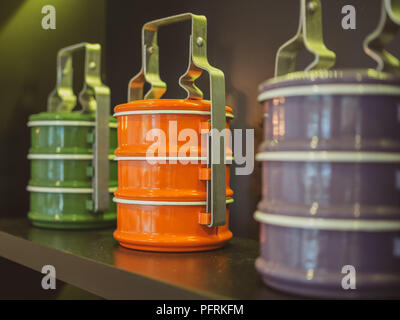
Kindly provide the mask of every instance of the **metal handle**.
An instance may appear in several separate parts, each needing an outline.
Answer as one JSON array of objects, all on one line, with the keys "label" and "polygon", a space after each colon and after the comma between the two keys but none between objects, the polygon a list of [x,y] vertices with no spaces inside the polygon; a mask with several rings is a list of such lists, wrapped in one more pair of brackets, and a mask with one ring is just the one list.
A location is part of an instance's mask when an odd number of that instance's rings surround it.
[{"label": "metal handle", "polygon": [[69,46],[59,50],[57,58],[57,80],[56,87],[49,96],[48,101],[48,112],[70,112],[76,107],[76,97],[72,88],[73,78],[72,55],[76,50],[85,49],[84,85],[82,90],[79,94],[79,100],[82,106],[84,112],[95,112],[95,134],[93,146],[93,159],[94,175],[92,181],[93,192],[92,196],[93,204],[93,210],[96,212],[103,212],[109,208],[109,161],[108,157],[109,153],[109,124],[110,102],[110,89],[102,83],[100,70],[101,64],[101,45],[97,44],[83,43]]},{"label": "metal handle", "polygon": [[[160,99],[166,91],[166,83],[161,80],[159,73],[159,50],[157,36],[159,27],[179,22],[191,20],[191,30],[188,68],[185,74],[180,77],[179,84],[187,93],[187,99],[194,99],[199,100],[203,98],[203,93],[195,84],[195,80],[205,71],[209,74],[211,109],[211,126],[210,137],[211,151],[219,145],[219,152],[208,151],[208,165],[211,169],[211,179],[207,184],[207,200],[206,211],[211,213],[211,226],[226,225],[226,184],[225,159],[225,147],[216,131],[220,132],[225,129],[225,81],[223,72],[211,66],[207,58],[207,17],[188,13],[177,15],[149,22],[144,25],[142,31],[142,67],[140,72],[130,80],[128,91],[128,101],[144,99]],[[143,98],[143,87],[146,81],[152,86]]]},{"label": "metal handle", "polygon": [[400,0],[382,0],[381,16],[377,28],[369,35],[365,38],[363,45],[365,53],[377,62],[376,70],[388,72],[400,72],[400,63],[398,59],[388,52],[384,47],[393,40],[400,27]]},{"label": "metal handle", "polygon": [[296,65],[296,59],[298,54],[301,50],[305,49],[314,55],[314,60],[306,67],[306,71],[314,69],[329,69],[334,65],[336,56],[334,52],[327,49],[323,41],[322,24],[322,9],[320,0],[301,0],[300,5],[300,9],[299,26],[296,35],[281,46],[278,50],[276,58],[275,71],[275,76],[283,75],[295,71]]}]

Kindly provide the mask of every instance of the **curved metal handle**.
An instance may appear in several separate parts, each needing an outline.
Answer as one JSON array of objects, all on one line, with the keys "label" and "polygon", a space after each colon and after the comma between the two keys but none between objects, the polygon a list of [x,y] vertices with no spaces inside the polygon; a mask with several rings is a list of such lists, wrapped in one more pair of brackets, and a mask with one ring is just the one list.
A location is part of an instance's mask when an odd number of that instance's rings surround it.
[{"label": "curved metal handle", "polygon": [[71,112],[76,106],[76,97],[73,91],[73,68],[72,64],[73,58],[73,53],[81,49],[85,49],[85,60],[84,73],[83,88],[79,95],[79,102],[81,103],[84,112],[95,112],[97,105],[95,100],[98,95],[110,95],[110,89],[102,83],[100,70],[101,66],[101,44],[80,43],[63,48],[58,52],[57,61],[57,77],[56,88],[50,94],[48,100],[48,112]]},{"label": "curved metal handle", "polygon": [[387,51],[384,47],[394,39],[400,27],[400,0],[382,0],[381,15],[377,28],[369,35],[365,38],[363,45],[365,53],[378,63],[377,64],[376,70],[388,72],[400,72],[400,64],[399,60]]},{"label": "curved metal handle", "polygon": [[322,9],[320,0],[301,0],[300,7],[299,27],[296,35],[285,43],[278,49],[275,66],[275,76],[280,76],[295,71],[296,65],[296,59],[298,54],[301,50],[305,49],[314,55],[314,60],[306,67],[306,71],[314,69],[329,69],[334,65],[336,56],[334,52],[328,49],[325,45],[323,40],[322,25]]},{"label": "curved metal handle", "polygon": [[93,162],[94,174],[92,180],[92,186],[93,190],[92,197],[93,202],[89,208],[96,212],[105,212],[109,207],[109,161],[108,157],[109,151],[109,125],[110,103],[110,89],[102,83],[100,70],[101,64],[101,44],[81,43],[69,46],[59,50],[57,58],[57,80],[56,87],[49,96],[48,101],[48,112],[70,112],[76,107],[76,97],[73,91],[73,78],[72,55],[76,50],[85,49],[84,83],[83,90],[79,93],[79,100],[82,106],[84,112],[95,112],[95,132],[93,146]]},{"label": "curved metal handle", "polygon": [[[190,20],[192,21],[192,30],[190,38],[189,57],[189,64],[186,73],[180,77],[179,85],[187,92],[187,99],[203,99],[203,93],[194,83],[197,78],[201,76],[203,70],[209,73],[214,81],[218,76],[224,80],[223,72],[209,65],[207,58],[207,21],[205,16],[201,16],[190,13],[181,14],[152,21],[145,24],[142,29],[142,67],[140,72],[131,79],[128,90],[128,101],[144,99],[160,99],[167,90],[166,83],[160,78],[159,71],[159,63],[158,30],[160,27]],[[152,85],[150,89],[143,97],[143,87],[146,82]]]},{"label": "curved metal handle", "polygon": [[[147,99],[160,99],[166,91],[166,83],[161,80],[159,73],[159,50],[157,36],[159,27],[175,23],[191,20],[191,30],[188,68],[185,74],[180,77],[179,84],[187,93],[187,99],[194,99],[199,100],[203,98],[203,93],[195,84],[195,80],[205,71],[209,74],[211,109],[211,128],[209,139],[208,165],[211,169],[211,181],[207,182],[207,202],[206,211],[211,213],[211,226],[226,225],[226,189],[225,154],[224,143],[221,143],[221,137],[217,134],[216,129],[220,132],[225,129],[225,81],[223,72],[211,66],[207,58],[207,21],[205,16],[195,15],[191,13],[186,13],[148,22],[144,25],[142,31],[142,69],[129,83],[128,92],[128,101]],[[152,86],[143,98],[143,88],[146,81]],[[218,152],[212,152],[213,148],[218,148]]]}]

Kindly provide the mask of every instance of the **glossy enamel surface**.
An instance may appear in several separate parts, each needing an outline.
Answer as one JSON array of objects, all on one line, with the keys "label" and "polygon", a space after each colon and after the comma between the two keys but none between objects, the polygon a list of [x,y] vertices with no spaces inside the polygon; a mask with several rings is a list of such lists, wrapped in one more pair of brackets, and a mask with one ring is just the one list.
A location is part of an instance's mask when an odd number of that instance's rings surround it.
[{"label": "glossy enamel surface", "polygon": [[[313,94],[306,93],[292,96],[278,96],[262,101],[264,108],[264,142],[258,150],[269,158],[262,160],[263,182],[262,198],[257,211],[293,222],[291,226],[277,223],[261,223],[261,256],[257,259],[256,267],[268,285],[288,292],[319,297],[392,297],[400,291],[400,229],[393,228],[373,229],[374,221],[389,225],[397,224],[400,220],[400,163],[397,156],[400,152],[399,79],[383,74],[372,74],[355,72],[305,73],[261,85],[261,94],[282,88],[287,92],[299,86],[312,86]],[[342,268],[347,265],[355,266],[357,290],[343,290],[341,283],[343,277]],[[375,94],[358,89],[365,84],[381,88],[390,86],[393,94]],[[343,85],[358,93],[349,94],[334,90],[335,85]],[[320,94],[319,87],[328,84],[332,94]],[[351,230],[344,224],[335,223],[340,219],[349,220],[348,225],[360,226]],[[312,226],[312,221],[325,222],[326,228]],[[308,221],[300,225],[296,226],[297,221]]]},{"label": "glossy enamel surface", "polygon": [[[52,159],[31,159],[31,178],[29,181],[29,186],[49,187],[83,188],[92,188],[92,183],[91,178],[93,172],[91,168],[92,164],[92,160],[74,160]],[[110,160],[110,187],[117,187],[117,162]]]},{"label": "glossy enamel surface", "polygon": [[[110,192],[110,207],[107,212],[100,214],[93,213],[92,208],[91,192],[93,171],[92,164],[92,151],[94,120],[92,115],[73,113],[42,113],[33,115],[29,119],[29,125],[31,129],[31,147],[29,151],[31,174],[29,182],[30,198],[30,209],[28,216],[34,225],[42,227],[67,229],[74,228],[95,228],[115,225],[116,215],[116,207],[112,200],[112,192]],[[117,142],[117,129],[110,127],[110,188],[117,188],[117,165],[111,158]],[[115,124],[115,119],[111,118],[110,122]]]},{"label": "glossy enamel surface", "polygon": [[[56,123],[60,121],[73,123],[80,122],[87,125],[37,125],[31,126],[31,147],[28,154],[92,154],[93,136],[94,125],[92,124],[95,120],[93,115],[77,113],[52,113],[44,112],[32,115],[28,118],[30,123],[41,122]],[[116,128],[111,128],[110,133],[110,154],[113,154],[117,144],[117,132]],[[110,124],[114,123],[117,121],[112,117],[109,118]]]},{"label": "glossy enamel surface", "polygon": [[[210,106],[209,102],[203,101],[175,100],[143,100],[116,107],[114,111],[118,121],[118,147],[115,152],[118,162],[118,188],[115,193],[116,199],[139,201],[154,201],[153,205],[130,203],[117,203],[117,229],[113,235],[123,246],[134,249],[154,251],[199,251],[219,248],[233,236],[228,227],[228,221],[225,226],[217,227],[210,227],[199,223],[201,213],[205,211],[205,205],[197,205],[189,202],[206,202],[206,181],[200,179],[200,170],[206,166],[199,158],[206,155],[206,150],[201,150],[201,136],[200,131],[211,117],[207,114],[186,114],[181,112],[204,111],[209,111]],[[188,161],[183,164],[182,159],[150,162],[142,159],[124,159],[124,157],[145,157],[147,149],[155,142],[146,138],[147,133],[153,129],[161,129],[165,134],[165,147],[161,147],[154,153],[154,157],[191,156],[200,160],[193,162]],[[188,138],[182,140],[170,138],[170,134],[175,130],[178,134],[184,129],[195,129],[197,142],[183,154],[178,152],[188,142]],[[229,166],[226,166],[227,186],[226,190],[227,198],[231,198],[233,193],[229,186]],[[141,113],[127,114],[133,111],[156,111],[153,113]],[[180,113],[163,113],[177,110]],[[226,112],[231,112],[231,108],[226,108]],[[169,201],[173,203],[164,203]]]},{"label": "glossy enamel surface", "polygon": [[[400,263],[400,250],[399,232],[367,232],[337,231],[297,228],[290,228],[273,225],[262,224],[260,237],[261,255],[256,262],[256,268],[262,274],[264,282],[271,287],[295,294],[324,298],[392,298],[399,297],[400,279],[399,275]],[[347,265],[354,266],[356,271],[356,290],[343,290],[341,283],[347,273],[342,273],[342,268]]]}]

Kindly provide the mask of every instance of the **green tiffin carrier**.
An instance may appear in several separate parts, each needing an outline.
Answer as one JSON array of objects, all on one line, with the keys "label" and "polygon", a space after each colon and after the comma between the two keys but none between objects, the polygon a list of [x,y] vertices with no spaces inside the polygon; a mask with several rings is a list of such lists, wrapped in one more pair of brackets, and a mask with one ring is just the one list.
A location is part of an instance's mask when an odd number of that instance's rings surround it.
[{"label": "green tiffin carrier", "polygon": [[[101,81],[100,72],[101,46],[97,44],[80,43],[60,50],[57,59],[57,86],[49,96],[47,111],[30,116],[28,124],[31,132],[31,146],[28,156],[31,168],[31,176],[27,189],[30,193],[30,209],[28,215],[34,226],[50,228],[70,229],[107,227],[116,224],[116,207],[112,200],[112,194],[117,187],[117,163],[113,159],[113,153],[117,145],[117,121],[110,116],[110,90]],[[73,71],[72,66],[73,52],[80,49],[85,49],[84,87],[79,95],[81,109],[77,111],[77,99],[72,88]]]}]

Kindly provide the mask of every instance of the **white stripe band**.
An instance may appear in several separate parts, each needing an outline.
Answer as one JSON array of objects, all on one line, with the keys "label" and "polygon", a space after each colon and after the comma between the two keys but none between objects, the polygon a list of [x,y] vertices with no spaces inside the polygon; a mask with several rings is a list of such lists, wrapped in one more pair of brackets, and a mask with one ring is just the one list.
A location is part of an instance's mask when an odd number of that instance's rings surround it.
[{"label": "white stripe band", "polygon": [[273,151],[271,152],[264,152],[256,154],[256,161],[285,161],[294,162],[298,161],[301,162],[305,161],[316,162],[346,162],[350,163],[363,162],[372,162],[395,163],[400,162],[400,153],[376,152],[357,152],[335,151]]},{"label": "white stripe band", "polygon": [[[93,155],[91,154],[28,154],[27,158],[33,160],[89,160],[93,159]],[[114,160],[115,156],[111,154],[108,157],[109,160]]]},{"label": "white stripe band", "polygon": [[[91,126],[95,126],[95,122],[89,121],[66,121],[58,120],[50,121],[44,120],[39,120],[37,121],[29,121],[27,124],[28,127],[39,126]],[[110,122],[109,123],[109,127],[112,128],[116,128],[118,127],[118,123]]]},{"label": "white stripe band", "polygon": [[258,222],[285,227],[294,228],[329,230],[344,231],[396,231],[400,230],[400,220],[379,220],[345,219],[333,219],[317,218],[297,217],[263,213],[259,211],[255,211],[254,217]]},{"label": "white stripe band", "polygon": [[[146,205],[163,206],[204,206],[206,205],[206,201],[190,201],[192,202],[186,201],[153,201],[133,200],[123,199],[115,197],[113,199],[114,202],[124,204]],[[229,198],[226,200],[226,204],[229,204],[234,202],[233,198]]]},{"label": "white stripe band", "polygon": [[[76,193],[74,194],[80,193],[78,194],[87,193],[93,193],[93,189],[91,188],[63,188],[43,187],[27,186],[26,190],[30,192],[51,193]],[[115,187],[111,187],[107,190],[111,193],[113,193],[118,189]]]},{"label": "white stripe band", "polygon": [[[118,112],[112,115],[115,117],[127,115],[132,115],[153,114],[180,114],[201,115],[211,115],[210,111],[192,110],[139,110],[135,111],[132,111]],[[229,113],[226,113],[225,116],[229,118],[234,118],[233,114]]]},{"label": "white stripe band", "polygon": [[207,161],[207,157],[148,157],[144,156],[144,157],[139,156],[125,157],[119,157],[115,156],[114,160],[119,161],[125,161],[129,160],[138,161],[172,161],[176,160],[176,161],[180,160],[193,161]]},{"label": "white stripe band", "polygon": [[[187,161],[207,161],[207,157],[155,157],[151,157],[143,156],[145,157],[139,156],[122,156],[124,157],[115,156],[114,160],[119,161],[129,161],[127,160],[136,161]],[[235,159],[232,157],[226,157],[227,162],[228,161],[232,161]]]},{"label": "white stripe band", "polygon": [[302,96],[315,95],[400,95],[400,87],[391,85],[365,84],[320,84],[318,85],[309,85],[290,87],[278,88],[265,91],[258,96],[258,100],[262,101],[278,97]]}]

